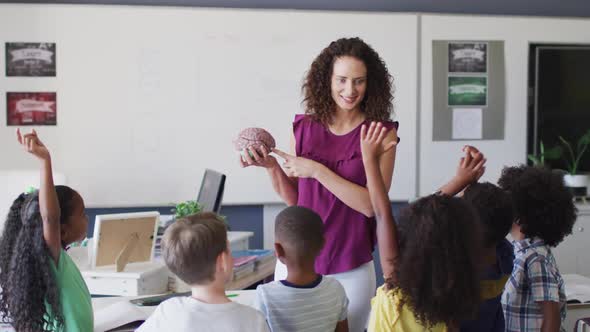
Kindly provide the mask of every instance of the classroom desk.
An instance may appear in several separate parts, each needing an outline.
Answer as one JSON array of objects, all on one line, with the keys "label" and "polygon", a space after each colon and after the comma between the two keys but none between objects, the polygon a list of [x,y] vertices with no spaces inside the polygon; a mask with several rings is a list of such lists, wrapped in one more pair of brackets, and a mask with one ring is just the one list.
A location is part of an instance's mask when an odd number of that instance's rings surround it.
[{"label": "classroom desk", "polygon": [[[567,304],[567,311],[566,320],[564,326],[567,332],[574,331],[577,321],[581,319],[590,317],[590,304],[586,303],[582,304]],[[587,324],[581,323],[578,327],[578,332],[585,332],[590,331],[590,329]]]},{"label": "classroom desk", "polygon": [[[144,320],[148,318],[153,313],[157,306],[136,306],[127,302],[130,300],[142,297],[102,297],[92,299],[93,310],[95,319],[95,332],[105,332],[105,326],[109,326],[109,324],[117,324],[116,322],[120,319],[124,319],[132,316]],[[253,306],[255,298],[255,290],[240,290],[236,291],[230,291],[226,292],[232,301],[249,306]],[[123,310],[118,310],[115,312],[108,310],[120,305],[124,303]],[[133,313],[124,312],[125,307],[126,305],[128,309],[133,310]]]},{"label": "classroom desk", "polygon": [[268,263],[261,267],[261,269],[257,269],[251,274],[245,277],[229,282],[226,286],[226,290],[240,290],[252,285],[269,277],[273,275],[274,273],[276,262],[276,258],[274,258],[272,263]]},{"label": "classroom desk", "polygon": [[[90,262],[92,244],[90,239],[88,247],[77,247],[71,248],[68,252],[82,273],[85,278],[91,278],[90,276],[86,276],[86,272],[90,270],[89,266]],[[274,273],[274,268],[272,271],[266,268],[261,271],[256,271],[250,275],[232,282],[228,285],[228,289],[236,290],[245,288],[268,277]],[[228,234],[228,240],[233,251],[249,249],[249,239],[255,234],[252,232],[236,232],[230,231]],[[170,273],[168,285],[168,290],[179,292],[189,291],[188,286],[184,285],[180,280]],[[96,292],[91,288],[90,290],[91,294],[108,295],[126,295],[118,293],[106,294]],[[156,258],[155,261],[163,265],[164,263],[161,258]],[[88,279],[86,282],[92,284]]]},{"label": "classroom desk", "polygon": [[[567,304],[567,312],[564,327],[567,332],[573,332],[576,324],[577,320],[584,318],[590,317],[590,303],[579,303],[577,304]],[[565,284],[566,296],[570,297],[574,293],[584,293],[586,297],[590,296],[587,292],[590,288],[590,278],[575,274],[563,274],[563,279]],[[581,294],[577,294],[574,298],[579,298]]]},{"label": "classroom desk", "polygon": [[230,243],[230,247],[232,251],[245,250],[249,249],[249,239],[254,236],[254,232],[234,231],[228,231],[228,240]]}]

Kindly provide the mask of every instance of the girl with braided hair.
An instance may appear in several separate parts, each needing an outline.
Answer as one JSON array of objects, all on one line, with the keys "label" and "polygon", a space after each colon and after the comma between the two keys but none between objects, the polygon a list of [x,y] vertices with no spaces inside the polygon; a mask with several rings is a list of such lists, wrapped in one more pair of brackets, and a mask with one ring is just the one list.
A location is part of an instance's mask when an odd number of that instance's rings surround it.
[{"label": "girl with braided hair", "polygon": [[74,190],[66,186],[54,186],[50,153],[34,131],[23,136],[17,129],[17,139],[26,151],[36,157],[41,165],[41,189],[36,192],[19,195],[13,203],[8,214],[0,243],[0,317],[3,321],[11,323],[17,332],[42,331],[93,331],[93,317],[91,299],[88,289],[77,267],[65,252],[65,248],[74,242],[81,241],[86,235],[88,222],[82,197]]}]

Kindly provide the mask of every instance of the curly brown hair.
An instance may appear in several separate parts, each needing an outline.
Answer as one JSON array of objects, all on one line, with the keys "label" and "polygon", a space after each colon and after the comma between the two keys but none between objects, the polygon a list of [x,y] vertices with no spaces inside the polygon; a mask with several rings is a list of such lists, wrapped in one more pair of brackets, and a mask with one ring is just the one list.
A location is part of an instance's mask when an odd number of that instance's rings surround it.
[{"label": "curly brown hair", "polygon": [[373,121],[385,121],[389,120],[393,111],[393,95],[392,91],[393,79],[389,73],[385,63],[374,49],[362,40],[357,38],[342,38],[332,42],[316,57],[307,73],[302,86],[302,90],[304,97],[303,102],[306,114],[310,115],[314,120],[329,125],[336,110],[334,101],[331,94],[331,80],[334,63],[338,57],[349,56],[356,58],[363,62],[367,69],[367,89],[363,100],[360,105],[361,111],[365,113],[366,120]]},{"label": "curly brown hair", "polygon": [[403,295],[403,300],[399,306],[408,305],[420,323],[427,327],[440,323],[457,326],[460,321],[474,318],[477,314],[480,297],[478,274],[481,245],[481,229],[475,212],[469,204],[462,199],[446,196],[432,195],[420,199],[404,209],[401,214],[398,228],[399,234],[399,248],[400,254],[395,264],[397,283],[393,283],[393,278],[387,278],[386,283],[387,289],[399,289]]}]

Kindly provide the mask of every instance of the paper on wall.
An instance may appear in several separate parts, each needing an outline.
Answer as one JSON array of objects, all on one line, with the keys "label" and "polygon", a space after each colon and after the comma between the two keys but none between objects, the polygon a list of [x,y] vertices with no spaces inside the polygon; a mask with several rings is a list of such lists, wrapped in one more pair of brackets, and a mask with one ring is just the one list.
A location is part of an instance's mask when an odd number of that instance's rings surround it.
[{"label": "paper on wall", "polygon": [[482,139],[482,108],[453,108],[452,139]]}]

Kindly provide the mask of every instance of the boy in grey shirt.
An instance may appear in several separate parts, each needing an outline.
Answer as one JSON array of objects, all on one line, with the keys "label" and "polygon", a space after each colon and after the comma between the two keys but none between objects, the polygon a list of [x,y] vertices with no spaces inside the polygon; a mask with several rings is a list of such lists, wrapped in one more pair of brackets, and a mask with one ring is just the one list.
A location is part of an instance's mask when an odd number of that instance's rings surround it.
[{"label": "boy in grey shirt", "polygon": [[315,260],[324,243],[322,220],[316,213],[306,208],[293,206],[285,209],[277,217],[275,223],[275,250],[279,260],[287,266],[288,274],[286,279],[258,286],[255,306],[265,315],[272,332],[302,331],[317,332],[335,331],[339,332],[348,331],[347,313],[348,303],[344,288],[336,279],[316,274],[314,266]]},{"label": "boy in grey shirt", "polygon": [[228,299],[225,293],[225,283],[233,272],[233,262],[227,239],[227,229],[224,222],[215,213],[199,213],[178,220],[167,229],[162,240],[163,256],[166,264],[170,270],[191,287],[192,295],[188,297],[177,297],[165,301],[158,306],[155,311],[137,331],[139,332],[164,331],[237,332],[265,332],[269,331],[267,323],[260,312],[250,307],[235,303]]}]

